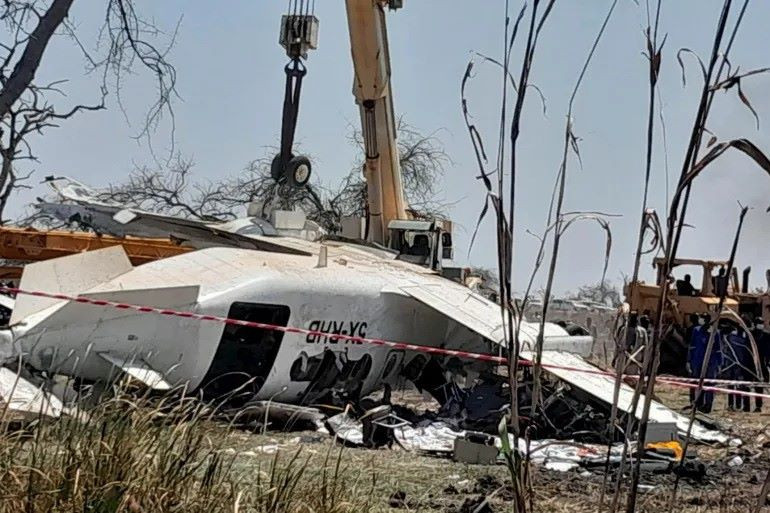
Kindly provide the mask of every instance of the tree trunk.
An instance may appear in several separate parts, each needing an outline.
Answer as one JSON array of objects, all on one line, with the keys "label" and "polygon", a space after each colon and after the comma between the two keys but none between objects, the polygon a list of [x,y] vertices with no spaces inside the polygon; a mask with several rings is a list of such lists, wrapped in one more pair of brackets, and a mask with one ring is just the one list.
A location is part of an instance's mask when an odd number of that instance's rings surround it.
[{"label": "tree trunk", "polygon": [[54,0],[46,12],[40,19],[38,24],[32,32],[22,55],[0,93],[0,119],[5,117],[9,112],[12,106],[29,86],[34,78],[45,50],[51,38],[57,29],[65,19],[74,0]]},{"label": "tree trunk", "polygon": [[0,225],[4,224],[3,219],[3,215],[7,200],[10,195],[10,190],[13,184],[7,183],[10,181],[11,177],[13,162],[12,156],[14,153],[14,149],[6,149],[1,151],[0,152],[0,159],[2,159],[2,163],[0,167]]}]

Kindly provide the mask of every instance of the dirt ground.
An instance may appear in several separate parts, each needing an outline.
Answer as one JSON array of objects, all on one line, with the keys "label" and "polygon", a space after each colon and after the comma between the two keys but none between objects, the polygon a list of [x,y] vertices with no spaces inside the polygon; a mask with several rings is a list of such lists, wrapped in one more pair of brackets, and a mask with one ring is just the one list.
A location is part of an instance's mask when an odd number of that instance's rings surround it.
[{"label": "dirt ground", "polygon": [[[411,453],[398,448],[371,450],[336,446],[328,435],[313,432],[256,434],[236,430],[227,435],[225,452],[238,455],[235,462],[247,472],[264,470],[274,459],[287,460],[300,450],[300,458],[309,458],[308,469],[324,467],[324,460],[340,458],[343,479],[355,480],[355,489],[371,494],[379,511],[416,511],[471,512],[483,498],[490,497],[488,509],[478,511],[510,511],[508,482],[509,478],[504,465],[488,466],[458,464],[447,458]],[[752,512],[770,465],[770,406],[766,406],[767,413],[726,412],[725,397],[718,397],[713,418],[745,442],[740,448],[691,446],[706,467],[706,476],[700,481],[682,478],[673,512]],[[555,472],[534,467],[533,472],[534,512],[598,512],[603,476],[583,471]],[[674,480],[673,473],[643,475],[637,511],[667,511]],[[687,405],[687,394],[677,389],[661,388],[659,398],[676,410]],[[727,465],[737,455],[744,462],[736,467]]]}]

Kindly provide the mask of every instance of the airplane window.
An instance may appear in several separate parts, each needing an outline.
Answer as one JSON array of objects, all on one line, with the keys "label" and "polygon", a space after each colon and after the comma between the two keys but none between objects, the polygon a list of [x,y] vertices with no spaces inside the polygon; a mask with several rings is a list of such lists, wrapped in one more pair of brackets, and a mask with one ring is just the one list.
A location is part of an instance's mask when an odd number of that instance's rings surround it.
[{"label": "airplane window", "polygon": [[402,354],[398,353],[391,353],[385,363],[382,373],[382,379],[386,379],[390,378],[396,369],[396,365],[402,356]]}]

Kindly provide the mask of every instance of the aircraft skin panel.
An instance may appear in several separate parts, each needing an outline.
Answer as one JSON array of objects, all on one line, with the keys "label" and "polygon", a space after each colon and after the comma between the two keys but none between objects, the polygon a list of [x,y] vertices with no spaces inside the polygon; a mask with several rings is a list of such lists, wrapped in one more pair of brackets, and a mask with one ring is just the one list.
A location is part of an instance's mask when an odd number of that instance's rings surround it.
[{"label": "aircraft skin panel", "polygon": [[0,367],[0,403],[5,404],[10,412],[8,417],[13,418],[14,413],[26,416],[31,420],[38,418],[41,414],[50,417],[59,417],[64,409],[61,402],[55,395],[46,393],[41,388],[27,380],[8,368]]},{"label": "aircraft skin panel", "polygon": [[[74,294],[82,292],[130,271],[133,267],[121,245],[28,264],[25,268],[18,288],[29,290],[39,290],[51,293]],[[62,303],[58,300],[19,294],[10,321],[11,325],[32,314]]]},{"label": "aircraft skin panel", "polygon": [[163,375],[149,366],[146,362],[139,358],[133,357],[124,357],[108,352],[99,352],[99,356],[135,379],[143,383],[153,390],[170,390],[173,386],[165,380]]},{"label": "aircraft skin panel", "polygon": [[[200,340],[217,339],[222,332],[222,324],[202,323],[189,319],[141,313],[134,310],[94,306],[75,302],[63,302],[57,306],[26,318],[23,323],[13,328],[16,339],[31,365],[39,369],[96,380],[114,374],[112,366],[98,356],[97,352],[112,352],[117,354],[137,356],[156,369],[167,370],[174,369],[166,378],[169,382],[185,381],[184,375],[199,375],[201,363],[208,365],[209,344],[200,344]],[[81,294],[87,297],[125,303],[181,310],[195,309],[199,289],[195,286],[129,290],[118,290]]]},{"label": "aircraft skin panel", "polygon": [[[542,355],[542,363],[548,365],[544,370],[577,387],[606,403],[612,404],[614,391],[615,377],[591,372],[600,370],[579,356],[565,352],[557,351],[544,351]],[[686,433],[689,420],[687,416],[679,414],[653,399],[649,413],[649,417],[652,422],[665,423],[675,423],[680,431]],[[728,441],[728,437],[724,433],[708,429],[697,423],[693,425],[692,436],[699,441],[724,443]],[[622,382],[618,402],[618,407],[625,412],[630,412],[634,392],[632,388]],[[644,400],[642,395],[637,406],[636,417],[641,417]],[[530,360],[534,358],[534,354],[525,352],[521,357]]]}]

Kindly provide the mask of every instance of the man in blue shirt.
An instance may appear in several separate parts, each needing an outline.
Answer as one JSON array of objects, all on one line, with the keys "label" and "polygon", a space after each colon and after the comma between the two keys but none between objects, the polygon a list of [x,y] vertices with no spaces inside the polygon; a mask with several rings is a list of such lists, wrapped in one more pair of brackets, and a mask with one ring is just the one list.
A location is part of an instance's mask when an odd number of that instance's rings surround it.
[{"label": "man in blue shirt", "polygon": [[[724,361],[724,378],[737,381],[754,381],[753,376],[751,371],[754,367],[751,345],[749,341],[747,333],[741,329],[737,328],[730,331],[726,336],[726,349]],[[746,412],[751,411],[751,406],[750,397],[743,394],[729,394],[728,399],[728,410],[735,410],[741,409]],[[730,388],[742,392],[749,392],[749,387],[742,385],[731,385]]]},{"label": "man in blue shirt", "polygon": [[[711,330],[715,330],[713,347],[707,365],[705,379],[713,379],[717,377],[722,363],[721,342],[721,335],[716,326],[710,327],[710,318],[706,315],[698,326],[693,328],[689,343],[688,358],[687,366],[691,376],[699,379],[704,362]],[[698,410],[704,413],[710,413],[713,405],[714,395],[713,391],[702,390],[700,395],[697,399],[695,405]],[[706,382],[703,386],[710,386],[714,384]]]}]

